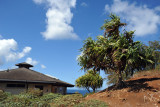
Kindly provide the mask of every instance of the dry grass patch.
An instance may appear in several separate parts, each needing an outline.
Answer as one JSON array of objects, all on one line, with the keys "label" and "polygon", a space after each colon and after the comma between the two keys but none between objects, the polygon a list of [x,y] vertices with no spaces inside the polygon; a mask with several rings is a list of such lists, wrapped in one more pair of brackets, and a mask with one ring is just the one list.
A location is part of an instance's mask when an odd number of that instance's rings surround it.
[{"label": "dry grass patch", "polygon": [[160,70],[156,69],[153,70],[143,71],[138,72],[133,75],[133,78],[142,77],[146,76],[150,76],[155,77],[160,75]]}]

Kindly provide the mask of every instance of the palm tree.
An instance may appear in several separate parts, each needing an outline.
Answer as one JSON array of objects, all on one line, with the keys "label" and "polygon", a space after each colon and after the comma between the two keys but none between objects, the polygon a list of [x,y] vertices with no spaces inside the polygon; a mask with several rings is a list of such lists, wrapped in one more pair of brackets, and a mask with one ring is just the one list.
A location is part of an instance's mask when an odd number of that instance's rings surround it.
[{"label": "palm tree", "polygon": [[[153,63],[152,59],[152,55],[149,52],[150,49],[147,50],[143,48],[142,44],[138,41],[134,42],[133,39],[134,30],[129,32],[125,31],[124,32],[123,34],[120,34],[119,28],[127,24],[123,23],[121,23],[120,18],[112,14],[111,15],[111,20],[107,20],[103,26],[101,28],[105,30],[104,36],[97,36],[97,40],[93,40],[92,38],[85,39],[83,47],[80,50],[83,54],[78,58],[79,64],[82,68],[80,68],[85,70],[92,69],[96,71],[104,70],[106,72],[114,72],[117,74],[118,78],[117,84],[117,88],[120,88],[124,86],[124,83],[122,79],[122,72],[128,72],[130,68],[132,71],[132,72],[136,69],[142,68],[144,66],[145,68],[146,64],[148,64]],[[145,51],[145,55],[144,53]]]}]

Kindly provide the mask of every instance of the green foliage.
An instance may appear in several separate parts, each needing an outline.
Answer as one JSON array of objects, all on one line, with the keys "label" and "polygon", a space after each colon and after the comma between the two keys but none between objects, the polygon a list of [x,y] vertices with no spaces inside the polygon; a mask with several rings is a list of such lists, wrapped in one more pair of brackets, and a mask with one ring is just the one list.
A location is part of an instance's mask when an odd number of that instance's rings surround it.
[{"label": "green foliage", "polygon": [[155,67],[157,68],[155,69],[160,70],[160,64]]},{"label": "green foliage", "polygon": [[55,99],[58,98],[62,97],[64,95],[59,94],[49,93],[50,94],[45,94],[41,97],[40,98],[41,101],[45,101],[50,103],[51,102]]},{"label": "green foliage", "polygon": [[154,64],[153,55],[152,56],[152,51],[149,47],[144,47],[144,45],[138,41],[134,42],[133,39],[134,35],[134,31],[125,31],[120,34],[120,30],[119,32],[120,27],[124,26],[127,24],[121,22],[119,17],[115,15],[111,14],[110,16],[111,20],[106,20],[104,24],[101,28],[105,30],[104,36],[97,36],[97,40],[94,40],[90,37],[85,40],[83,47],[79,50],[83,53],[78,57],[79,66],[80,65],[82,70],[84,70],[93,69],[97,71],[104,70],[106,73],[111,74],[109,73],[114,72],[116,73],[118,77],[118,82],[120,86],[122,83],[122,75],[125,71],[128,75],[133,73],[133,71],[141,69],[143,70],[146,66]]},{"label": "green foliage", "polygon": [[[64,95],[51,93],[42,95],[33,94],[33,89],[31,95],[31,91],[27,93],[27,92],[22,93],[17,95],[12,95],[8,93],[2,92],[2,93],[0,92],[1,97],[0,106],[1,107],[75,107],[73,106],[80,105],[77,107],[80,107],[84,105],[87,105],[84,107],[96,107],[94,105],[103,107],[104,104],[98,101],[91,101],[84,102],[85,100],[83,96],[80,94]],[[83,101],[84,103],[82,103]],[[3,98],[5,99],[2,99]],[[90,105],[92,106],[89,106]]]},{"label": "green foliage", "polygon": [[[117,83],[118,79],[118,74],[117,76],[116,72],[110,72],[108,76],[107,77],[107,81],[108,79],[107,83],[108,85],[112,85]],[[131,76],[131,74],[127,75],[129,74],[125,74],[128,72],[123,72],[122,75],[122,79],[124,80],[128,80]]]},{"label": "green foliage", "polygon": [[35,107],[37,106],[37,107],[41,105],[43,105],[40,107],[43,107],[47,105],[47,103],[45,102],[39,102],[34,99],[30,99],[24,95],[25,96],[19,95],[21,96],[17,95],[12,95],[14,96],[9,97],[1,103],[3,106],[4,107],[30,107],[31,105],[35,105]]},{"label": "green foliage", "polygon": [[80,94],[74,94],[70,95],[66,95],[58,98],[54,100],[54,102],[50,105],[53,107],[72,107],[73,105],[77,105],[79,103],[84,100],[82,95]]},{"label": "green foliage", "polygon": [[0,92],[0,101],[2,101],[6,99],[7,99],[7,97],[11,96],[11,94],[6,92],[3,92],[1,89]]},{"label": "green foliage", "polygon": [[79,87],[84,87],[90,92],[89,88],[92,88],[95,93],[95,91],[96,89],[101,87],[103,83],[103,79],[102,78],[99,74],[98,72],[92,70],[88,70],[86,74],[80,77],[76,80],[76,86]]},{"label": "green foliage", "polygon": [[111,20],[107,19],[106,18],[105,22],[101,28],[103,30],[105,30],[104,35],[105,37],[108,32],[108,37],[112,36],[113,35],[117,35],[118,37],[119,32],[120,31],[118,31],[120,26],[124,26],[127,24],[125,23],[121,23],[120,19],[121,18],[113,14],[110,15]]},{"label": "green foliage", "polygon": [[104,102],[97,100],[90,100],[83,102],[76,105],[73,107],[108,107],[108,105]]},{"label": "green foliage", "polygon": [[2,100],[1,99],[0,106],[5,107],[50,107],[50,103],[54,101],[53,100],[57,98],[63,96],[59,94],[48,93],[50,94],[45,94],[42,96],[39,92],[41,91],[35,90],[36,91],[30,90],[27,92],[25,92],[18,95],[11,95],[6,98]]},{"label": "green foliage", "polygon": [[160,50],[160,41],[154,40],[156,41],[149,41],[149,45],[152,49],[156,50]]},{"label": "green foliage", "polygon": [[38,97],[43,95],[43,90],[37,89],[32,89],[30,88],[26,91],[28,92],[23,93],[25,94],[26,93],[35,97]]},{"label": "green foliage", "polygon": [[150,48],[154,50],[153,53],[155,64],[156,67],[160,62],[160,41],[155,41],[157,40],[153,41],[149,41],[149,44]]}]

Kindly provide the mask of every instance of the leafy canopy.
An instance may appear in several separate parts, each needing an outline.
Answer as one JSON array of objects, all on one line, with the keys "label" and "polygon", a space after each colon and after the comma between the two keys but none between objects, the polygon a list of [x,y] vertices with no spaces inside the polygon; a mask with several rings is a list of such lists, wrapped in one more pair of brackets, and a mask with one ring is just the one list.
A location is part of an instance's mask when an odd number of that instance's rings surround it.
[{"label": "leafy canopy", "polygon": [[88,88],[92,88],[94,93],[96,89],[101,87],[103,83],[103,79],[102,78],[99,74],[99,73],[92,70],[88,70],[86,74],[80,77],[76,80],[76,86],[78,87],[82,87],[86,88],[90,93],[90,89]]}]

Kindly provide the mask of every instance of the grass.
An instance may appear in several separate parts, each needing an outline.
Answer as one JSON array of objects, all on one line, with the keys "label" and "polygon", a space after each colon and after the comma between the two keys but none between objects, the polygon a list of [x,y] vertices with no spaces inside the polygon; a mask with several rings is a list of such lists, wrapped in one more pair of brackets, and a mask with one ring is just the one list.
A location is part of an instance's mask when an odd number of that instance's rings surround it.
[{"label": "grass", "polygon": [[104,102],[97,100],[87,100],[89,101],[85,101],[74,106],[75,107],[108,107],[108,105]]},{"label": "grass", "polygon": [[73,94],[71,95],[65,95],[56,99],[55,99],[51,105],[53,107],[71,107],[78,104],[79,103],[83,102],[84,100],[83,96],[80,94]]},{"label": "grass", "polygon": [[160,70],[158,69],[152,69],[154,70],[141,71],[138,72],[133,75],[133,77],[137,77],[148,76],[155,76],[160,75]]}]

